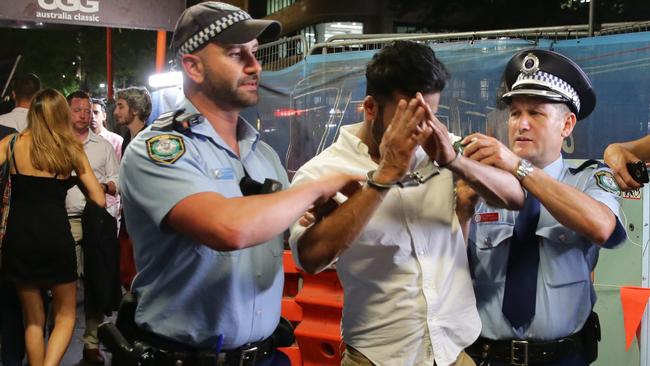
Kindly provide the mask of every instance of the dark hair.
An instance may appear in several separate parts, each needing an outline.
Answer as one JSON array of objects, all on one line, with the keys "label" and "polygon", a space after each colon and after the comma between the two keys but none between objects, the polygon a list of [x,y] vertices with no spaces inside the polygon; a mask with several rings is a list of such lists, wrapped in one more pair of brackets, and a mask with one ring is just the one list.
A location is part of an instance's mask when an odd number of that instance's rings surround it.
[{"label": "dark hair", "polygon": [[414,96],[418,92],[426,93],[441,92],[450,76],[444,64],[437,59],[433,50],[427,45],[410,41],[396,41],[386,46],[373,56],[366,69],[366,94],[382,101],[391,98],[395,92],[400,92],[410,97]]},{"label": "dark hair", "polygon": [[122,99],[126,101],[130,109],[136,112],[141,120],[146,122],[152,110],[152,104],[150,95],[145,87],[134,86],[119,90],[115,94],[115,99]]},{"label": "dark hair", "polygon": [[106,113],[106,107],[105,102],[101,99],[95,98],[91,98],[91,105],[93,104],[97,104],[101,106],[103,114],[104,113]]},{"label": "dark hair", "polygon": [[90,95],[86,92],[81,90],[77,90],[67,95],[66,99],[68,102],[69,105],[73,98],[84,99],[91,99]]},{"label": "dark hair", "polygon": [[35,74],[29,73],[16,76],[14,80],[12,89],[15,94],[15,98],[18,100],[31,100],[36,93],[41,89],[41,81]]}]

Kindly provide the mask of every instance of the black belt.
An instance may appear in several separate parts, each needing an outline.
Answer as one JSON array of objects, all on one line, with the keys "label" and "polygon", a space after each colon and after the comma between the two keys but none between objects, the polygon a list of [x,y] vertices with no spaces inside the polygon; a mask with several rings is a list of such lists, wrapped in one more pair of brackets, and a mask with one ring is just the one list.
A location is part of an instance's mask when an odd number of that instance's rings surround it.
[{"label": "black belt", "polygon": [[567,357],[583,351],[583,346],[581,333],[579,332],[570,336],[552,341],[503,340],[493,340],[481,337],[473,344],[466,349],[467,353],[476,360],[486,360],[509,363],[513,365],[542,365],[555,362]]},{"label": "black belt", "polygon": [[275,350],[275,347],[272,336],[262,341],[248,344],[233,350],[227,350],[217,353],[213,351],[200,350],[187,345],[163,338],[153,333],[138,329],[135,339],[155,348],[154,365],[160,366],[254,366],[257,362],[272,356]]}]

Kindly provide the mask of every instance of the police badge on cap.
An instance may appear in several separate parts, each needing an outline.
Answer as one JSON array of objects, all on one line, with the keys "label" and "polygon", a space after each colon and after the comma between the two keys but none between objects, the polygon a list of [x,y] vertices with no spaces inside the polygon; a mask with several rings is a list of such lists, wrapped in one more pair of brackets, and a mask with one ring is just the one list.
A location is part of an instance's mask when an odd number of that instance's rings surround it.
[{"label": "police badge on cap", "polygon": [[508,103],[510,98],[517,95],[538,97],[555,102],[565,103],[576,115],[578,120],[584,119],[593,111],[596,101],[596,96],[590,81],[588,77],[576,63],[561,54],[551,51],[539,49],[528,49],[520,52],[513,56],[506,66],[505,77],[508,90],[502,97]]}]

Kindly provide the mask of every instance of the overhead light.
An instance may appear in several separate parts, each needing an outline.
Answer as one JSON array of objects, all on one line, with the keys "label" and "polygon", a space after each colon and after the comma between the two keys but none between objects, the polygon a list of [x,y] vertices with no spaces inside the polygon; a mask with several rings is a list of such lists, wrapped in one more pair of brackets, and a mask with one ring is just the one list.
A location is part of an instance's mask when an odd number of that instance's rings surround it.
[{"label": "overhead light", "polygon": [[331,28],[348,29],[352,29],[359,30],[363,29],[363,24],[357,25],[357,23],[343,23],[339,22],[337,23],[331,23],[326,25]]},{"label": "overhead light", "polygon": [[156,74],[149,76],[149,85],[154,88],[161,88],[175,86],[181,86],[183,81],[181,72],[175,71],[177,72],[172,72]]},{"label": "overhead light", "polygon": [[99,87],[103,89],[104,87],[105,89],[106,84],[105,83],[101,83],[100,82]]},{"label": "overhead light", "polygon": [[24,29],[28,29],[28,26],[24,25],[23,25],[19,28]]}]

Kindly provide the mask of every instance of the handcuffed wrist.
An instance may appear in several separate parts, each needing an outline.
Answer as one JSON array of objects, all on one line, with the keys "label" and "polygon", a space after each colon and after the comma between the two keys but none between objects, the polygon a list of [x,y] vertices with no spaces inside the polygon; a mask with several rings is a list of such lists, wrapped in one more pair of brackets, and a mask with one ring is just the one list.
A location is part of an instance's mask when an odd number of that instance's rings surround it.
[{"label": "handcuffed wrist", "polygon": [[461,154],[459,150],[458,152],[456,149],[456,154],[454,158],[450,161],[447,163],[443,165],[444,164],[439,164],[437,165],[441,168],[446,168],[450,166],[457,160],[458,160]]},{"label": "handcuffed wrist", "polygon": [[376,182],[373,177],[376,171],[377,170],[370,170],[367,174],[367,182],[366,180],[367,185],[373,188],[378,190],[383,191],[387,190],[396,186],[397,182],[388,183],[384,183]]}]

